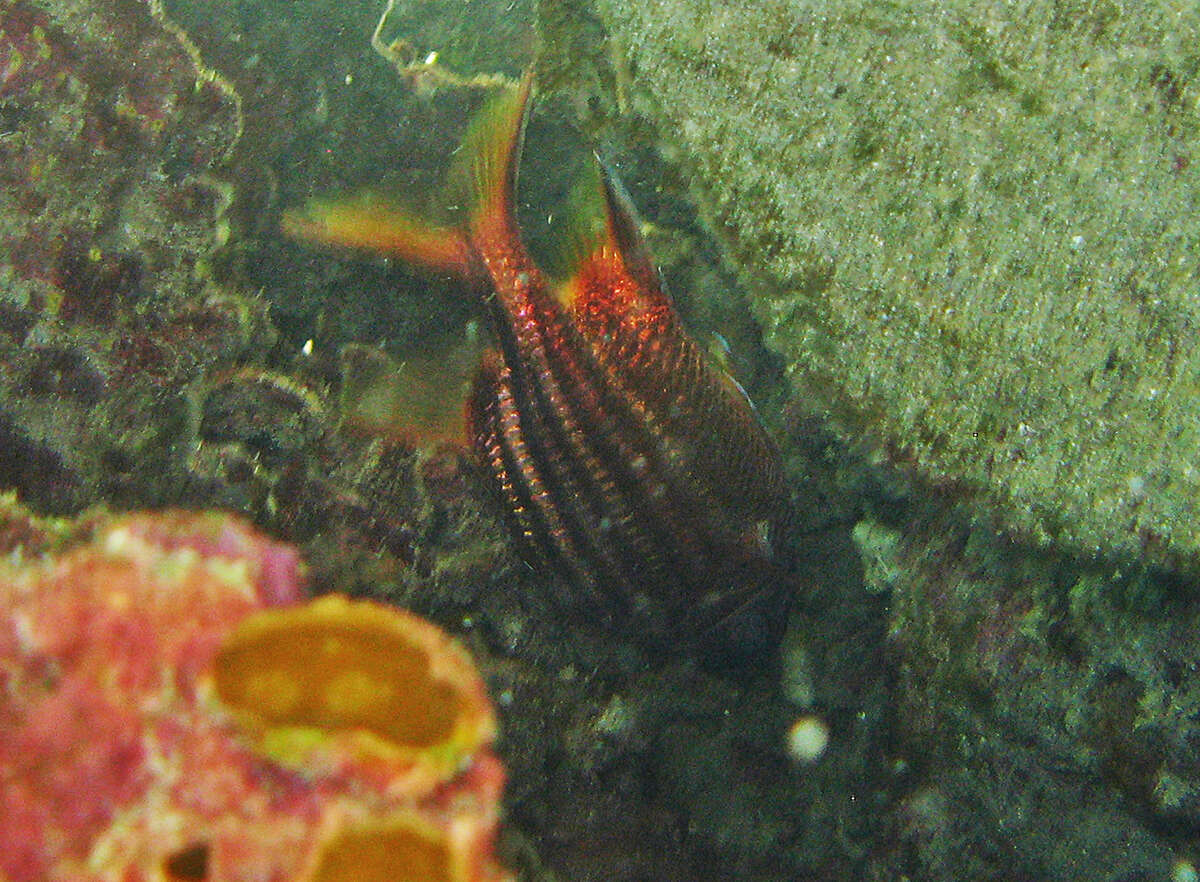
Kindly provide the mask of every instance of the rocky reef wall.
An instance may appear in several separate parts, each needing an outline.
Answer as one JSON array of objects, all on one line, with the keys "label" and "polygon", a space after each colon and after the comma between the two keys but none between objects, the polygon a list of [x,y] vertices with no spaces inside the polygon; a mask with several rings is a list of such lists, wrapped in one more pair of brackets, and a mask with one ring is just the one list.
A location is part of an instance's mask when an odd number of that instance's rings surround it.
[{"label": "rocky reef wall", "polygon": [[1166,1],[1129,11],[1111,3],[752,3],[729,6],[696,0],[595,0],[590,7],[608,30],[619,100],[652,120],[692,173],[702,209],[757,292],[756,308],[770,346],[785,358],[795,396],[892,461],[941,488],[966,492],[1022,539],[1107,557],[1141,556],[1194,570],[1200,562],[1200,474],[1195,465],[1200,411],[1196,203],[1200,190],[1193,159],[1197,118],[1194,87],[1200,14]]}]

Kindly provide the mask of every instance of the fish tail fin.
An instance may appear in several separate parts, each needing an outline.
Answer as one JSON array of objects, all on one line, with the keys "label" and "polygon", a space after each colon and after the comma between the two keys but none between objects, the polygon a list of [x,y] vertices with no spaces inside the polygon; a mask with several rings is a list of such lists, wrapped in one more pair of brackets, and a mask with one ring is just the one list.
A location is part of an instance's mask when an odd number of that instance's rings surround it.
[{"label": "fish tail fin", "polygon": [[465,136],[450,171],[449,180],[450,193],[468,209],[468,228],[474,233],[485,230],[508,230],[515,226],[514,201],[519,162],[533,88],[533,72],[530,68],[516,88],[507,88],[492,99],[474,119]]},{"label": "fish tail fin", "polygon": [[400,258],[404,261],[470,278],[479,271],[471,237],[483,230],[497,230],[515,235],[513,200],[523,135],[533,88],[532,69],[516,88],[506,88],[486,105],[470,126],[450,170],[447,195],[453,203],[467,207],[466,227],[442,226],[413,215],[384,198],[369,193],[347,199],[311,202],[302,209],[285,212],[282,221],[283,233],[293,238],[329,246],[358,249]]},{"label": "fish tail fin", "polygon": [[404,261],[463,276],[470,275],[472,268],[471,248],[463,232],[453,227],[440,226],[426,221],[373,194],[367,193],[349,199],[311,202],[301,209],[285,211],[282,221],[282,231],[292,238],[330,246],[357,249],[400,258]]}]

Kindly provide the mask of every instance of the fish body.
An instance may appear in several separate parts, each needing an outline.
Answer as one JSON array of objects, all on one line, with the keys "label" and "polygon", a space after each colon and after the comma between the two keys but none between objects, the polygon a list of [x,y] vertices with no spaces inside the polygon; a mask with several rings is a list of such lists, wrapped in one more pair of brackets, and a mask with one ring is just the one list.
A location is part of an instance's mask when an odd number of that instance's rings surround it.
[{"label": "fish body", "polygon": [[533,81],[527,76],[519,88],[498,97],[474,123],[459,154],[456,175],[470,205],[468,221],[459,228],[435,228],[373,203],[318,207],[288,221],[293,233],[318,241],[372,248],[460,274],[478,288],[489,313],[498,345],[479,368],[467,406],[469,439],[484,467],[524,561],[568,588],[565,607],[652,638],[675,641],[713,627],[763,591],[772,571],[766,532],[783,496],[780,458],[741,387],[687,334],[639,234],[631,206],[619,184],[601,167],[604,223],[568,280],[555,285],[536,265],[524,244],[513,210],[514,188]]}]

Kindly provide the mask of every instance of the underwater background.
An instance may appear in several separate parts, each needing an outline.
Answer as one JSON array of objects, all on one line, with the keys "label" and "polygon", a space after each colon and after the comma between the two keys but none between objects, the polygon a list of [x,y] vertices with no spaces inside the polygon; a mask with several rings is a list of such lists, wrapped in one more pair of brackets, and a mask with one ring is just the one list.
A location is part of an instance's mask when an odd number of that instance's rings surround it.
[{"label": "underwater background", "polygon": [[[1197,145],[1200,12],[1177,2],[810,2],[398,0],[0,0],[0,534],[5,696],[0,703],[0,877],[250,879],[393,878],[399,828],[440,849],[411,879],[634,880],[1193,880],[1200,847],[1200,319]],[[652,645],[602,627],[515,554],[469,450],[365,426],[359,394],[381,375],[444,378],[436,393],[453,400],[485,326],[478,296],[453,278],[377,257],[313,249],[282,234],[281,217],[310,199],[371,189],[422,213],[447,207],[442,181],[470,118],[532,65],[538,78],[515,206],[531,252],[549,272],[570,272],[574,190],[597,152],[628,189],[649,248],[686,324],[747,391],[782,454],[789,500],[769,539],[789,604],[772,635],[751,634],[739,649]],[[471,673],[452,678],[474,728],[417,753],[439,771],[380,788],[404,805],[380,807],[362,744],[280,749],[254,708],[211,709],[207,665],[242,614],[331,593],[414,611],[469,649],[498,719],[496,741]],[[304,783],[254,835],[255,865],[221,811],[195,808],[236,776],[254,795],[258,746]],[[143,662],[172,670],[181,698],[134,690],[159,717],[98,716]],[[196,778],[181,796],[151,754],[177,724],[216,734],[175,755]],[[350,615],[349,629],[418,646],[432,658],[460,658],[422,628]],[[93,628],[91,615],[157,592],[180,592],[175,605]],[[199,634],[168,649],[127,636],[138,624]],[[364,843],[342,871],[328,855],[361,822]],[[272,850],[308,854],[311,862],[286,870],[270,864]],[[174,827],[154,826],[151,797],[171,801]],[[442,695],[403,671],[402,693]],[[354,774],[354,802],[325,777]],[[399,392],[387,415],[419,407]],[[83,791],[93,811],[65,813]]]}]

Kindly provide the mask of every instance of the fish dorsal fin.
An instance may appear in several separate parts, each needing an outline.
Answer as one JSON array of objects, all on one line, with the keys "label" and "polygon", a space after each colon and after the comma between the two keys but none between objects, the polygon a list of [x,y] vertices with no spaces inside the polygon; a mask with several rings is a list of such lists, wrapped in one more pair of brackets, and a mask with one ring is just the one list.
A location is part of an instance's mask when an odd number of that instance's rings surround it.
[{"label": "fish dorsal fin", "polygon": [[571,221],[564,251],[570,262],[570,272],[559,290],[559,301],[575,311],[620,313],[631,310],[642,312],[653,310],[674,312],[674,306],[664,287],[656,265],[640,231],[640,223],[629,196],[614,174],[597,156],[593,170],[573,192]]},{"label": "fish dorsal fin", "polygon": [[667,299],[657,267],[640,231],[640,221],[630,195],[611,169],[596,155],[604,201],[604,221],[607,238],[621,256],[627,271],[643,290],[645,294]]},{"label": "fish dorsal fin", "polygon": [[612,251],[605,228],[602,189],[600,185],[598,166],[589,165],[586,171],[574,181],[568,194],[562,216],[563,220],[557,235],[557,246],[551,257],[551,268],[555,277],[561,280],[569,279],[575,275],[591,261],[603,259],[606,246]]},{"label": "fish dorsal fin", "polygon": [[471,123],[457,152],[448,176],[448,196],[467,208],[469,229],[476,230],[489,224],[513,222],[513,201],[524,134],[533,88],[533,69],[526,72],[517,88],[507,87],[488,102]]}]

